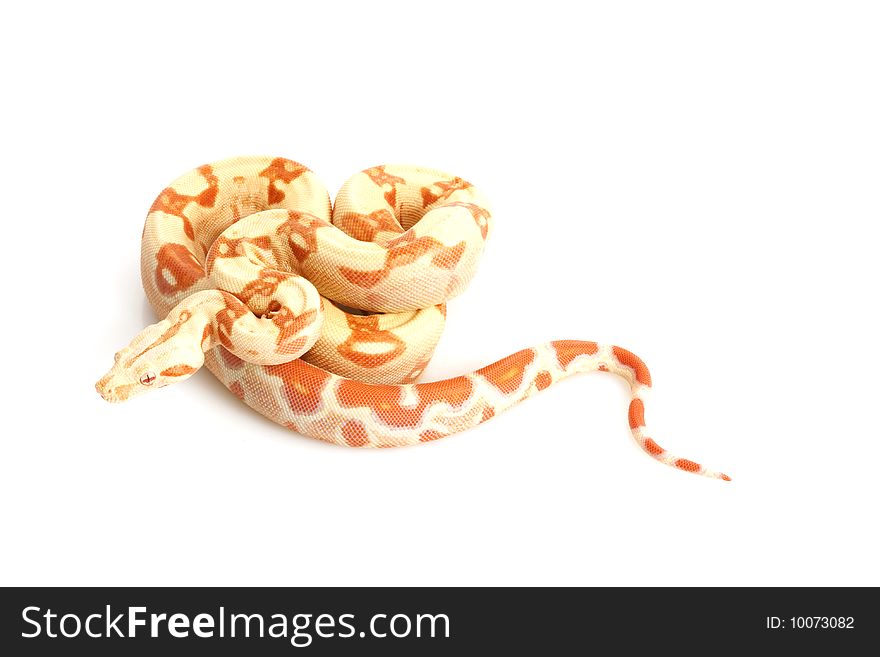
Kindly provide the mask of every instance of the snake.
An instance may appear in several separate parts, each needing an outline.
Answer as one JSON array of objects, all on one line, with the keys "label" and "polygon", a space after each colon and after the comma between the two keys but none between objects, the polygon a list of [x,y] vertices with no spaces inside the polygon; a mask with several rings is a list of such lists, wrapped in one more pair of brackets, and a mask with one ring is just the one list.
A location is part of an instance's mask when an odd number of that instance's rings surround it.
[{"label": "snake", "polygon": [[299,434],[347,447],[398,447],[428,442],[472,428],[573,374],[601,371],[621,376],[630,386],[628,421],[634,440],[648,456],[680,470],[726,481],[731,477],[666,451],[651,437],[644,420],[644,400],[653,380],[642,359],[622,347],[585,340],[556,340],[516,352],[467,374],[440,381],[417,382],[433,354],[444,327],[447,302],[462,292],[473,278],[494,224],[487,198],[470,182],[440,170],[408,165],[378,165],[355,174],[344,183],[333,201],[316,174],[300,163],[282,157],[246,155],[202,165],[177,178],[160,193],[148,211],[141,240],[141,276],[146,298],[160,321],[145,328],[115,355],[113,366],[94,386],[105,400],[116,403],[185,380],[205,365],[237,398],[271,420]]}]

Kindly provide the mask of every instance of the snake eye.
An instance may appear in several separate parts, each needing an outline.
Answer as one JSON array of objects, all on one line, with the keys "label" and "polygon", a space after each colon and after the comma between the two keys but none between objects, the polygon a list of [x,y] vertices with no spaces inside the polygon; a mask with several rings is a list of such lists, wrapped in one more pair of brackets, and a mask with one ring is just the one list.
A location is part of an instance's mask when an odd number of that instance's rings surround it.
[{"label": "snake eye", "polygon": [[142,385],[148,386],[152,385],[156,379],[156,375],[153,371],[148,371],[141,375],[139,380]]}]

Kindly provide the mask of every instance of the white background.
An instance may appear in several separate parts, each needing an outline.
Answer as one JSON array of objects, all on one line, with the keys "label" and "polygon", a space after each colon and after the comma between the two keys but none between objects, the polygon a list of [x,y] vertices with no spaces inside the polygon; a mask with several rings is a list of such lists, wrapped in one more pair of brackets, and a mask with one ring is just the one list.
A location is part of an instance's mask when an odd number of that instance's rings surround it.
[{"label": "white background", "polygon": [[[17,3],[2,20],[3,429],[0,486],[2,584],[229,585],[447,584],[712,585],[878,585],[878,422],[877,220],[880,203],[880,22],[875,4],[851,2],[383,3],[143,3],[137,10],[117,3]],[[244,407],[205,371],[185,383],[116,407],[105,404],[92,388],[119,349],[152,318],[139,281],[139,239],[146,210],[164,185],[200,163],[240,154],[270,154],[297,159],[316,171],[333,193],[351,173],[379,163],[412,163],[444,169],[476,183],[492,200],[497,224],[476,280],[450,305],[448,326],[427,380],[461,374],[529,345],[565,337],[623,344],[646,360],[656,383],[646,414],[658,443],[733,476],[729,485],[665,468],[638,451],[627,429],[628,390],[621,380],[597,374],[570,380],[475,430],[424,446],[394,450],[346,450],[294,435]]]}]

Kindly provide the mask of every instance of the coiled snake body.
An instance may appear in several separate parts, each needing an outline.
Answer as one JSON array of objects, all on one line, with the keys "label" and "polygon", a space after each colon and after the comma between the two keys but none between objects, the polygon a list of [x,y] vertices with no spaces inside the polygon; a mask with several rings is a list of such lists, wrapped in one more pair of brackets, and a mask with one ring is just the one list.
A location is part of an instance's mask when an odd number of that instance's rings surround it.
[{"label": "coiled snake body", "polygon": [[727,476],[668,453],[650,437],[645,426],[643,398],[652,381],[643,361],[625,349],[586,341],[560,340],[523,350],[469,374],[438,382],[414,383],[432,355],[445,321],[445,301],[461,292],[473,276],[493,222],[485,197],[468,182],[436,170],[406,166],[375,166],[348,179],[332,206],[326,189],[306,166],[283,158],[240,157],[204,165],[175,180],[155,201],[146,219],[142,242],[142,279],[147,298],[162,321],[146,328],[116,355],[115,365],[95,386],[107,401],[117,401],[188,378],[204,364],[240,399],[273,421],[314,438],[352,447],[391,447],[430,441],[473,427],[571,374],[600,370],[623,376],[632,389],[628,420],[636,441],[653,458],[683,470],[726,480]]}]

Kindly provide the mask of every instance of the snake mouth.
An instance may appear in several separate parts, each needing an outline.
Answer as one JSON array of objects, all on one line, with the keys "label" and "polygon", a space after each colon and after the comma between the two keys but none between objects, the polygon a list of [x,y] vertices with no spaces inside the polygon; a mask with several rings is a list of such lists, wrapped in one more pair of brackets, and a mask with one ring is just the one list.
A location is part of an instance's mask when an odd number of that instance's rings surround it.
[{"label": "snake mouth", "polygon": [[106,402],[117,403],[127,400],[131,395],[136,384],[130,384],[112,385],[109,377],[104,377],[95,384],[96,390]]}]

